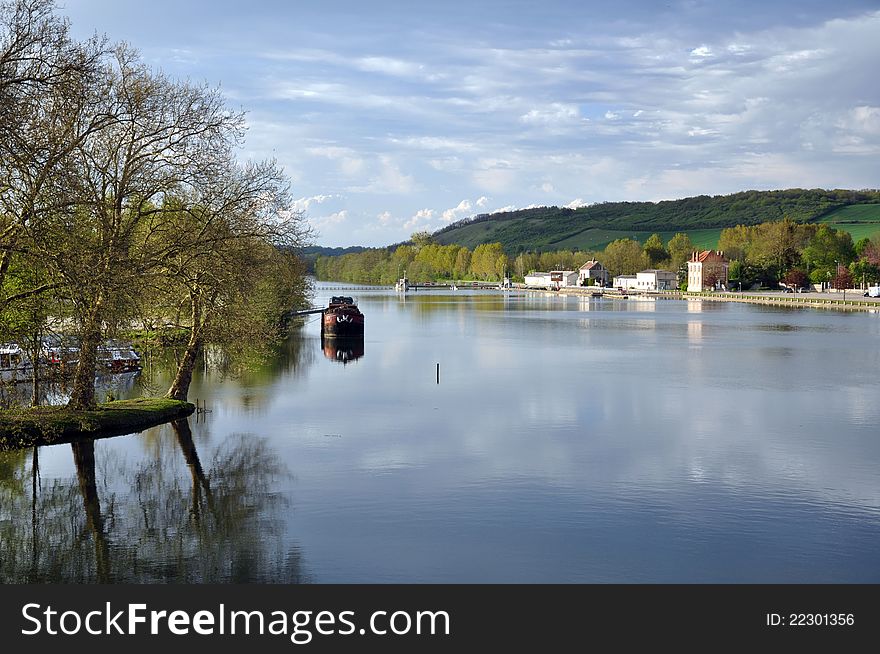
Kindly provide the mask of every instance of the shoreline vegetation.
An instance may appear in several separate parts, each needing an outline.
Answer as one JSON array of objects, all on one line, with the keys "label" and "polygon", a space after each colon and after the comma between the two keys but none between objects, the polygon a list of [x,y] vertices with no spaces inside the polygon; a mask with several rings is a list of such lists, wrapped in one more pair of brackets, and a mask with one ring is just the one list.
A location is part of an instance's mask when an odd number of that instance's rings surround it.
[{"label": "shoreline vegetation", "polygon": [[134,433],[190,415],[195,411],[195,405],[188,402],[163,398],[140,398],[128,400],[120,400],[97,405],[93,410],[75,410],[65,406],[41,406],[7,410],[0,412],[0,451],[70,442],[79,438],[103,438]]},{"label": "shoreline vegetation", "polygon": [[[284,327],[284,316],[294,308],[305,306],[309,289],[298,250],[312,238],[304,213],[296,210],[289,178],[275,159],[240,160],[247,127],[244,109],[232,108],[218,86],[165,75],[128,44],[99,35],[80,41],[54,0],[0,0],[0,87],[4,110],[0,114],[0,177],[3,181],[3,205],[0,211],[0,344],[16,346],[32,365],[32,403],[39,404],[39,385],[51,360],[47,353],[47,336],[69,342],[71,377],[67,402],[74,423],[85,415],[105,423],[95,395],[95,381],[105,340],[140,326],[136,341],[184,347],[165,398],[186,402],[194,367],[206,344],[251,343],[273,339]],[[56,415],[49,423],[69,424]]]},{"label": "shoreline vegetation", "polygon": [[[440,244],[438,233],[416,232],[408,244],[334,256],[317,256],[314,265],[316,279],[385,285],[405,276],[412,284],[469,279],[490,282],[508,278],[512,281],[523,282],[527,273],[538,271],[576,271],[587,261],[598,260],[612,277],[635,274],[644,270],[660,269],[675,273],[679,289],[687,288],[687,262],[698,248],[687,232],[676,233],[665,241],[659,232],[652,234],[643,243],[631,237],[615,239],[602,251],[564,250],[513,253],[506,250],[502,242],[478,245],[473,251],[459,244]],[[854,243],[851,233],[824,223],[799,223],[791,219],[725,228],[719,231],[716,248],[730,261],[729,285],[749,289],[805,288],[810,285],[840,289],[863,288],[880,283],[880,204],[862,205],[877,211],[877,231],[872,238],[863,237]]]}]

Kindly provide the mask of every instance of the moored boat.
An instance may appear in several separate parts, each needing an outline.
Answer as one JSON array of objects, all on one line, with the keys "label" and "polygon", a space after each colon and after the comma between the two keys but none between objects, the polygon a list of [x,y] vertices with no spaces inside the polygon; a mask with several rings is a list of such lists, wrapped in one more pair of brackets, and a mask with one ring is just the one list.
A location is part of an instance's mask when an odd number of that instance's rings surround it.
[{"label": "moored boat", "polygon": [[21,347],[14,343],[0,344],[0,379],[4,382],[25,382],[33,375],[33,364]]},{"label": "moored boat", "polygon": [[103,366],[112,373],[131,372],[136,371],[141,369],[141,357],[134,349],[131,344],[123,341],[115,340],[110,340],[99,348],[98,356],[99,364]]},{"label": "moored boat", "polygon": [[333,296],[327,309],[322,314],[322,336],[329,337],[363,336],[364,332],[364,317],[351,297],[343,296]]}]

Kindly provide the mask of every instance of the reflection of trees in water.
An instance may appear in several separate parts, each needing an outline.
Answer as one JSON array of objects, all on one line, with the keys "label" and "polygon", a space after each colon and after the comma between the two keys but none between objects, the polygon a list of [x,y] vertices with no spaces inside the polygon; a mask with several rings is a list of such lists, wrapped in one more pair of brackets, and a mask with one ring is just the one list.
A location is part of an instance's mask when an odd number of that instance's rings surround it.
[{"label": "reflection of trees in water", "polygon": [[511,305],[510,294],[491,291],[478,291],[471,295],[462,293],[451,297],[438,294],[432,295],[438,291],[425,291],[420,295],[406,298],[406,305],[412,304],[414,313],[419,316],[431,315],[436,313],[447,314],[453,313],[464,314],[487,312],[502,312]]},{"label": "reflection of trees in water", "polygon": [[186,582],[209,583],[242,582],[302,582],[300,553],[296,547],[285,551],[282,539],[284,498],[274,490],[275,483],[284,473],[265,441],[248,434],[230,437],[205,469],[186,419],[172,424],[176,447],[164,449],[132,470],[106,456],[97,474],[93,440],[72,444],[78,480],[54,480],[40,489],[38,461],[21,453],[7,453],[0,468],[0,500],[0,582]]},{"label": "reflection of trees in water", "polygon": [[[229,345],[224,346],[208,344],[198,358],[194,372],[194,382],[204,383],[206,378],[220,382],[234,380],[243,388],[266,385],[284,374],[298,375],[315,361],[314,353],[306,345],[308,340],[300,331],[294,331],[286,339],[276,342],[271,342]],[[156,347],[146,351],[144,355],[144,368],[145,386],[162,395],[170,384],[184,349],[180,347]]]},{"label": "reflection of trees in water", "polygon": [[[97,401],[102,402],[111,396],[116,399],[125,399],[142,395],[141,375],[140,370],[122,373],[99,375],[95,382]],[[57,405],[66,404],[70,397],[71,379],[57,375],[41,380],[39,387],[39,405]],[[32,398],[32,385],[20,383],[15,384],[7,383],[0,386],[0,407],[6,408],[16,406],[30,406]]]}]

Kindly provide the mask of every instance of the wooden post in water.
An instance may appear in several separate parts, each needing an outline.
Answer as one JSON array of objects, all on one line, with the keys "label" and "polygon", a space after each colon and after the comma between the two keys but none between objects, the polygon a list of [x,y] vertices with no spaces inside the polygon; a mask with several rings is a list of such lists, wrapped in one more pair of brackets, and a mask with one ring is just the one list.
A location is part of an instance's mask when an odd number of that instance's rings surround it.
[{"label": "wooden post in water", "polygon": [[436,365],[436,382],[439,386],[439,371],[440,365],[438,362]]}]

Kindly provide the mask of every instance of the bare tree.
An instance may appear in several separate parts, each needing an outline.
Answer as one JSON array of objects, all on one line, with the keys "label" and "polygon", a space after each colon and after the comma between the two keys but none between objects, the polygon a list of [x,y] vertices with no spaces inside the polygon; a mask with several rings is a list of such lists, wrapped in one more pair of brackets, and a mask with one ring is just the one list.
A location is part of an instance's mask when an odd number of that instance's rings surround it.
[{"label": "bare tree", "polygon": [[132,49],[120,44],[104,66],[95,115],[109,116],[113,119],[78,142],[68,162],[62,190],[73,201],[35,225],[31,236],[42,254],[53,262],[70,295],[80,334],[79,360],[74,376],[69,407],[78,408],[94,407],[94,381],[97,351],[106,328],[126,315],[153,261],[154,251],[136,246],[144,242],[141,231],[149,228],[152,217],[167,210],[166,198],[178,195],[208,179],[219,161],[224,161],[242,133],[242,115],[228,111],[216,89],[176,82],[146,68]]},{"label": "bare tree", "polygon": [[189,206],[171,221],[172,229],[166,237],[175,246],[162,260],[161,278],[188,304],[190,337],[167,397],[186,400],[194,366],[208,335],[220,340],[270,338],[275,319],[301,301],[304,294],[302,269],[297,269],[298,261],[287,250],[304,244],[309,232],[300,213],[291,211],[287,180],[274,162],[253,163],[240,166],[231,161],[220,176],[201,188]]}]

